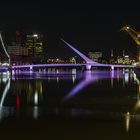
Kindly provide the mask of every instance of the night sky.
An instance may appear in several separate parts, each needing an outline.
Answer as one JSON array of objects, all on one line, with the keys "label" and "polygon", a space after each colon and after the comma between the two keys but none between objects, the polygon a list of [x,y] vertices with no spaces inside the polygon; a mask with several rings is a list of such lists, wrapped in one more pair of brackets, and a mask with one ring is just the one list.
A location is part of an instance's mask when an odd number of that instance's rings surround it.
[{"label": "night sky", "polygon": [[127,50],[126,52],[131,55],[135,57],[136,49],[136,45],[126,32],[120,32],[121,27],[127,24],[131,26],[138,31],[140,31],[140,16],[139,3],[133,1],[129,2],[121,1],[96,1],[92,2],[84,1],[86,2],[78,1],[50,1],[34,1],[30,0],[26,1],[20,1],[2,2],[0,6],[0,29],[7,45],[12,37],[13,39],[16,29],[20,29],[23,34],[31,33],[39,33],[44,35],[45,45],[48,57],[63,56],[72,56],[75,54],[61,42],[60,38],[64,39],[86,54],[90,51],[98,50],[102,50],[106,56],[109,55],[111,49],[114,49],[115,55],[121,55],[123,49]]}]

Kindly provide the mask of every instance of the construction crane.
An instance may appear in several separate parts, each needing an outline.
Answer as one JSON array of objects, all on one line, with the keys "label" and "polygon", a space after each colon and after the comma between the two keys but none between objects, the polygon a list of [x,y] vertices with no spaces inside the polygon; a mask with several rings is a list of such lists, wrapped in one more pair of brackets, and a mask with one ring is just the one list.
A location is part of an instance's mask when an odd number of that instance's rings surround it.
[{"label": "construction crane", "polygon": [[139,47],[138,48],[138,53],[137,51],[138,55],[137,53],[137,58],[140,62],[140,33],[138,32],[137,32],[129,26],[125,26],[121,28],[121,31],[126,31],[132,38]]}]

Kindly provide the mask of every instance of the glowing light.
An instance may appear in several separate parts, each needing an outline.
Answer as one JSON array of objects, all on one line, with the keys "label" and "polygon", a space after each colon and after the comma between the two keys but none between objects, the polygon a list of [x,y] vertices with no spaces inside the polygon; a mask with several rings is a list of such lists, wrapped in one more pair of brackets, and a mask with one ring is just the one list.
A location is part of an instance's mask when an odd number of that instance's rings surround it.
[{"label": "glowing light", "polygon": [[31,65],[30,67],[30,73],[34,72],[33,71],[33,67]]},{"label": "glowing light", "polygon": [[91,70],[91,65],[86,65],[86,69],[89,70]]},{"label": "glowing light", "polygon": [[111,66],[111,70],[114,70],[114,66]]},{"label": "glowing light", "polygon": [[34,37],[38,37],[38,35],[36,34],[33,35]]},{"label": "glowing light", "polygon": [[15,73],[15,70],[12,70],[12,75],[16,74]]},{"label": "glowing light", "polygon": [[72,75],[72,79],[73,83],[75,83],[76,77],[76,75]]},{"label": "glowing light", "polygon": [[111,72],[111,79],[114,78],[115,75],[113,74],[116,72],[112,71]]},{"label": "glowing light", "polygon": [[34,104],[37,105],[38,105],[38,93],[39,92],[35,91],[34,98]]},{"label": "glowing light", "polygon": [[114,85],[114,78],[115,74],[114,76],[114,70],[112,70],[111,73],[111,85],[112,89]]},{"label": "glowing light", "polygon": [[33,70],[33,68],[34,67],[30,66],[30,70]]},{"label": "glowing light", "polygon": [[129,81],[129,74],[127,73],[125,73],[125,83],[128,83]]},{"label": "glowing light", "polygon": [[4,102],[4,100],[9,90],[10,86],[10,79],[8,79],[8,81],[3,92],[0,102],[0,107],[2,107]]},{"label": "glowing light", "polygon": [[126,121],[126,130],[128,133],[130,126],[130,117],[131,117],[129,112],[127,112],[125,117]]},{"label": "glowing light", "polygon": [[140,64],[137,62],[135,63],[131,64],[135,66],[136,66]]},{"label": "glowing light", "polygon": [[57,68],[56,73],[59,74],[59,70]]},{"label": "glowing light", "polygon": [[6,78],[8,77],[3,77],[2,80],[3,83],[6,83],[8,79]]},{"label": "glowing light", "polygon": [[59,77],[56,78],[57,82],[58,84],[59,82]]},{"label": "glowing light", "polygon": [[38,118],[38,106],[35,106],[33,110],[33,116],[35,120]]},{"label": "glowing light", "polygon": [[129,58],[129,56],[127,55],[125,55],[125,58]]},{"label": "glowing light", "polygon": [[128,30],[131,28],[128,26],[125,28]]},{"label": "glowing light", "polygon": [[76,74],[76,69],[74,69],[76,68],[72,69],[72,74]]},{"label": "glowing light", "polygon": [[9,66],[9,63],[3,63],[0,65],[5,66]]},{"label": "glowing light", "polygon": [[72,70],[72,79],[73,83],[75,83],[76,77],[76,69],[74,67]]},{"label": "glowing light", "polygon": [[7,75],[10,76],[10,72],[8,71],[7,70]]}]

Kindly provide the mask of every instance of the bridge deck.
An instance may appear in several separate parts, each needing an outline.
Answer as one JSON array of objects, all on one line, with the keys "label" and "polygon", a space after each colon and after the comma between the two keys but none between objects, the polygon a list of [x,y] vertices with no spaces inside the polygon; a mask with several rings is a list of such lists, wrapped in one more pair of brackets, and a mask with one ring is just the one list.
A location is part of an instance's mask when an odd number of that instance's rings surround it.
[{"label": "bridge deck", "polygon": [[93,63],[89,64],[82,64],[78,63],[80,64],[40,64],[26,65],[18,65],[10,67],[13,69],[22,68],[29,68],[33,67],[31,68],[44,67],[78,67],[90,65],[93,67],[112,67],[116,68],[114,67],[123,68],[133,68],[136,66],[130,65],[122,65],[108,64],[103,64],[95,63],[91,64]]}]

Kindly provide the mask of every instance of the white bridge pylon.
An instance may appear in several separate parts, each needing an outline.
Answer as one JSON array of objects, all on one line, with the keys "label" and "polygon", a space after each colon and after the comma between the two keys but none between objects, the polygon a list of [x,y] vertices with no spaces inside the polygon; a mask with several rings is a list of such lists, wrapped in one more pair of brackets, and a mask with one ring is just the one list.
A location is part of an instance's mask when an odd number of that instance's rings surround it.
[{"label": "white bridge pylon", "polygon": [[0,39],[3,49],[5,53],[8,58],[9,63],[10,65],[10,57],[7,51],[2,38],[1,31],[0,34]]},{"label": "white bridge pylon", "polygon": [[96,63],[97,65],[97,62],[94,62],[94,61],[90,59],[82,53],[76,49],[75,50],[74,46],[70,45],[69,43],[62,39],[60,40],[62,41],[75,52],[82,58],[86,61],[87,64],[92,64]]}]

